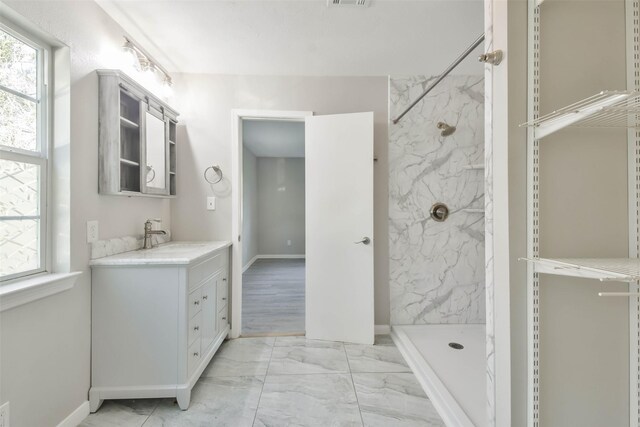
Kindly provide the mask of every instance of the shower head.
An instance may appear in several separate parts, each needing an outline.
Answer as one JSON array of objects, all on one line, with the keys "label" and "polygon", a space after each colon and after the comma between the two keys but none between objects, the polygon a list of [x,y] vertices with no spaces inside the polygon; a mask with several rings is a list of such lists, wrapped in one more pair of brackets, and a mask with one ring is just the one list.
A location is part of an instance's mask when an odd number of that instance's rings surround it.
[{"label": "shower head", "polygon": [[448,136],[452,134],[456,131],[456,127],[455,126],[451,126],[444,122],[438,122],[437,124],[437,128],[441,130],[441,136]]}]

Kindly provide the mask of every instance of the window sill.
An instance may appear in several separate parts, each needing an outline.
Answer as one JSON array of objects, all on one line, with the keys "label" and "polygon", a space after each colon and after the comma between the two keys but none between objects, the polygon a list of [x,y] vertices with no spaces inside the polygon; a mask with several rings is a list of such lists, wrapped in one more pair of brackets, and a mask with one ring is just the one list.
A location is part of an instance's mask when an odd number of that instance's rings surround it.
[{"label": "window sill", "polygon": [[0,286],[0,312],[14,308],[27,303],[71,289],[82,272],[73,272],[71,273],[56,273],[44,274]]}]

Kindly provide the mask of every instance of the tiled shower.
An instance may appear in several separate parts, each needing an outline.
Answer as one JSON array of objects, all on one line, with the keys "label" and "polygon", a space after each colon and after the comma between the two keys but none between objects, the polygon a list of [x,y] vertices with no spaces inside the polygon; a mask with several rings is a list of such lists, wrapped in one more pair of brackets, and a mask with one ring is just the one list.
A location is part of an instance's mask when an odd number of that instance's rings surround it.
[{"label": "tiled shower", "polygon": [[[389,143],[389,213],[391,325],[424,324],[470,324],[485,323],[484,184],[484,81],[483,75],[451,75],[445,79],[397,124],[390,124]],[[435,78],[426,75],[390,79],[390,110],[393,117],[418,97]],[[444,222],[437,222],[430,217],[430,208],[437,202],[447,204],[450,214]],[[437,125],[440,121],[456,128],[452,134],[444,137]]]}]

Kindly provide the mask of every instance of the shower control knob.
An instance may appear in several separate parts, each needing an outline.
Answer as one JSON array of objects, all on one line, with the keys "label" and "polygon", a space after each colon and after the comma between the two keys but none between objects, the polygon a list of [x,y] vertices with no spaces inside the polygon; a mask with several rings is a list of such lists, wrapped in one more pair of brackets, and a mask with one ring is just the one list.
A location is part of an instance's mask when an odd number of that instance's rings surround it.
[{"label": "shower control knob", "polygon": [[447,219],[449,214],[449,210],[446,204],[438,202],[431,207],[430,211],[430,215],[433,220],[439,222],[443,222]]}]

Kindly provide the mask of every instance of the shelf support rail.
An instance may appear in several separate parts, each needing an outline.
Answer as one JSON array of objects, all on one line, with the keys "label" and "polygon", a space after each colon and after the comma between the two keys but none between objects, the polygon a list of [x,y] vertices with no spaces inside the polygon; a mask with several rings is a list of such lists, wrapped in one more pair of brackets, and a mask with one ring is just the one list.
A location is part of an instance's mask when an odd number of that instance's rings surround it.
[{"label": "shelf support rail", "polygon": [[484,33],[479,37],[451,64],[447,68],[443,73],[439,75],[433,83],[431,83],[427,89],[410,105],[398,116],[392,120],[392,124],[396,124],[411,110],[429,93],[454,69],[474,50],[485,40],[485,35]]}]

